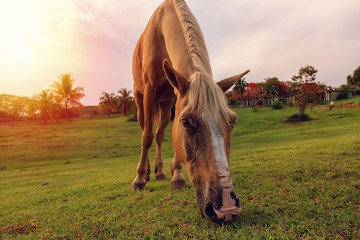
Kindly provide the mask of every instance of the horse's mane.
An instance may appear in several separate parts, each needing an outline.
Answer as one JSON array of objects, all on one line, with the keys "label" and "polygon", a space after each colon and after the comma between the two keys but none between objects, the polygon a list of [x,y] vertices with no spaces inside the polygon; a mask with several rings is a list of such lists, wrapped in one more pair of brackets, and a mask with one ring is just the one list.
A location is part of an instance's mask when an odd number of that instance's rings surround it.
[{"label": "horse's mane", "polygon": [[188,102],[187,107],[182,111],[184,112],[188,110],[192,111],[197,109],[199,116],[204,119],[210,118],[220,123],[223,119],[229,122],[230,115],[232,111],[229,109],[226,98],[223,92],[213,80],[212,72],[209,58],[203,35],[199,26],[199,25],[184,0],[172,0],[174,6],[178,17],[182,25],[184,34],[195,72],[191,77],[190,81],[190,85],[187,93],[188,97]]}]

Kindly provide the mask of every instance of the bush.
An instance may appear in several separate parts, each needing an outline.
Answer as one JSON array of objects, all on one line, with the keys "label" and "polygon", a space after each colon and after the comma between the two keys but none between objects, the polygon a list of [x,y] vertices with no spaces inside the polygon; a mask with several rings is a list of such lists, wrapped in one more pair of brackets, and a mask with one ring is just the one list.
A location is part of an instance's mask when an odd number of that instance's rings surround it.
[{"label": "bush", "polygon": [[131,122],[136,122],[137,120],[137,112],[135,112],[135,114],[134,112],[132,116],[130,115],[129,119],[126,121]]},{"label": "bush", "polygon": [[297,114],[295,114],[289,117],[288,118],[287,122],[292,122],[307,121],[312,120],[309,115],[305,114],[301,115]]},{"label": "bush", "polygon": [[343,92],[341,93],[337,96],[337,100],[348,99],[349,97],[348,93],[347,92]]},{"label": "bush", "polygon": [[257,112],[258,110],[256,106],[253,106],[252,108],[252,112]]},{"label": "bush", "polygon": [[236,99],[234,97],[230,97],[228,100],[228,104],[231,105],[236,105],[237,103]]},{"label": "bush", "polygon": [[322,101],[317,105],[328,105],[331,103],[328,101]]},{"label": "bush", "polygon": [[282,105],[286,105],[288,103],[286,99],[285,98],[281,98],[278,100],[284,104]]},{"label": "bush", "polygon": [[258,99],[255,104],[256,105],[260,106],[264,105],[263,99]]},{"label": "bush", "polygon": [[279,101],[275,101],[272,105],[272,108],[276,110],[284,108],[283,107],[283,102]]},{"label": "bush", "polygon": [[356,89],[354,92],[354,95],[360,95],[360,89]]}]

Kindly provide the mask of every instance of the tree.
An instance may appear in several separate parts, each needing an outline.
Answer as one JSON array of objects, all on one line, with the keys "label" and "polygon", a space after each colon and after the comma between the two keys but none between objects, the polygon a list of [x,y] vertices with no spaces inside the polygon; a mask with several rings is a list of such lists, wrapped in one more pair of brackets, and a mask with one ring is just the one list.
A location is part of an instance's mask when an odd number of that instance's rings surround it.
[{"label": "tree", "polygon": [[125,88],[123,88],[121,89],[117,92],[121,94],[120,95],[118,98],[118,106],[121,107],[122,107],[122,111],[124,116],[127,116],[128,111],[132,103],[133,101],[134,103],[134,98],[130,96],[131,92],[132,91],[129,91]]},{"label": "tree", "polygon": [[348,75],[347,78],[347,85],[350,86],[356,85],[360,85],[360,66],[359,66],[354,70],[353,75]]},{"label": "tree", "polygon": [[256,100],[260,97],[266,94],[265,88],[263,83],[249,83],[246,88],[244,95],[248,97],[252,97],[255,105],[256,104],[257,104]]},{"label": "tree", "polygon": [[116,99],[115,100],[115,95],[116,94],[112,93],[103,92],[101,97],[100,98],[99,108],[104,109],[105,108],[109,118],[110,118],[112,110],[115,109]]},{"label": "tree", "polygon": [[43,120],[44,120],[44,124],[47,124],[47,120],[49,115],[49,112],[52,111],[55,105],[55,100],[54,96],[51,92],[50,90],[41,90],[43,91],[39,94],[34,96],[34,98],[33,98],[36,104],[37,109],[41,112]]},{"label": "tree", "polygon": [[246,90],[246,86],[249,84],[245,81],[245,78],[243,78],[241,79],[235,83],[233,90],[235,92],[239,95],[240,95],[240,96],[244,94]]},{"label": "tree", "polygon": [[273,95],[281,96],[282,95],[286,95],[287,93],[287,89],[286,85],[277,78],[275,77],[271,77],[273,78],[266,78],[264,83],[264,87],[268,94]]},{"label": "tree", "polygon": [[14,120],[25,117],[27,114],[27,105],[30,100],[28,97],[21,97],[14,95],[5,94],[1,94],[0,97],[0,110],[1,114],[5,120]]},{"label": "tree", "polygon": [[310,103],[314,104],[321,100],[318,93],[321,89],[319,85],[315,82],[317,70],[312,66],[308,65],[308,66],[299,68],[299,74],[292,77],[293,82],[290,88],[290,92],[295,95],[298,100],[299,108],[299,113],[300,119],[304,115],[305,111],[306,105]]},{"label": "tree", "polygon": [[73,88],[73,85],[75,81],[74,78],[73,80],[70,73],[64,73],[66,74],[61,74],[58,81],[54,81],[53,85],[52,83],[53,91],[54,95],[57,102],[58,102],[65,107],[65,115],[68,120],[71,121],[69,113],[69,108],[72,107],[77,106],[81,107],[84,106],[80,103],[80,99],[84,97],[85,96],[83,92],[84,88],[83,87],[79,87]]}]

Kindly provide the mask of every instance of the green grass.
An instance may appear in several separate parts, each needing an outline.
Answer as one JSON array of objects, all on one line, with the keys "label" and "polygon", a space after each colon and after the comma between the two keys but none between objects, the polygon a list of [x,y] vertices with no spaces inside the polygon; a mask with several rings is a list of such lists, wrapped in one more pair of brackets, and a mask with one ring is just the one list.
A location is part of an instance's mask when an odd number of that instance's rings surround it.
[{"label": "green grass", "polygon": [[353,96],[352,98],[339,100],[334,101],[334,104],[339,104],[354,103],[360,103],[360,96]]},{"label": "green grass", "polygon": [[[287,117],[297,112],[297,108],[287,108],[280,110],[265,108],[253,113],[250,109],[235,109],[239,119],[232,134],[232,147],[230,164],[234,186],[243,208],[242,214],[231,225],[219,226],[209,223],[202,218],[196,204],[194,192],[188,181],[188,187],[180,191],[171,191],[170,180],[156,181],[153,172],[144,192],[131,192],[131,183],[135,176],[140,153],[141,130],[137,123],[129,122],[123,117],[88,119],[76,120],[59,124],[22,123],[10,125],[0,125],[0,239],[37,239],[41,238],[60,239],[159,238],[238,239],[336,239],[342,237],[346,239],[360,239],[360,108],[326,110],[322,109],[306,110],[314,120],[298,124],[285,123]],[[168,126],[163,148],[166,174],[170,176],[170,163],[173,155],[171,135],[171,126]],[[155,152],[153,148],[150,155],[153,168]]]}]

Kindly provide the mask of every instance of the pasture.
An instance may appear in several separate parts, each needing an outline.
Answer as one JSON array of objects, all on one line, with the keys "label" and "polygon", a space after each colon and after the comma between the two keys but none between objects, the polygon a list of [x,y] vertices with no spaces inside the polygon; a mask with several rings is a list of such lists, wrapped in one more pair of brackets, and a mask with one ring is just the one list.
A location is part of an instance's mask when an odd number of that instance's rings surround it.
[{"label": "pasture", "polygon": [[294,124],[285,122],[287,116],[297,113],[298,108],[286,108],[281,110],[263,109],[254,112],[250,109],[233,109],[239,116],[232,135],[232,145],[230,165],[234,187],[243,209],[233,224],[221,226],[211,224],[202,218],[196,204],[195,195],[188,180],[186,189],[172,192],[170,184],[170,163],[173,156],[170,123],[166,131],[163,147],[163,155],[167,180],[156,181],[153,172],[155,155],[154,143],[150,155],[152,171],[151,178],[144,191],[131,191],[131,183],[135,176],[140,153],[141,130],[136,122],[127,122],[125,117],[82,119],[57,124],[23,123],[0,126],[0,239],[37,239],[41,238],[82,239],[136,238],[155,239],[185,238],[206,239],[337,239],[360,239],[360,108],[326,110],[322,109],[305,110],[315,120]]}]

